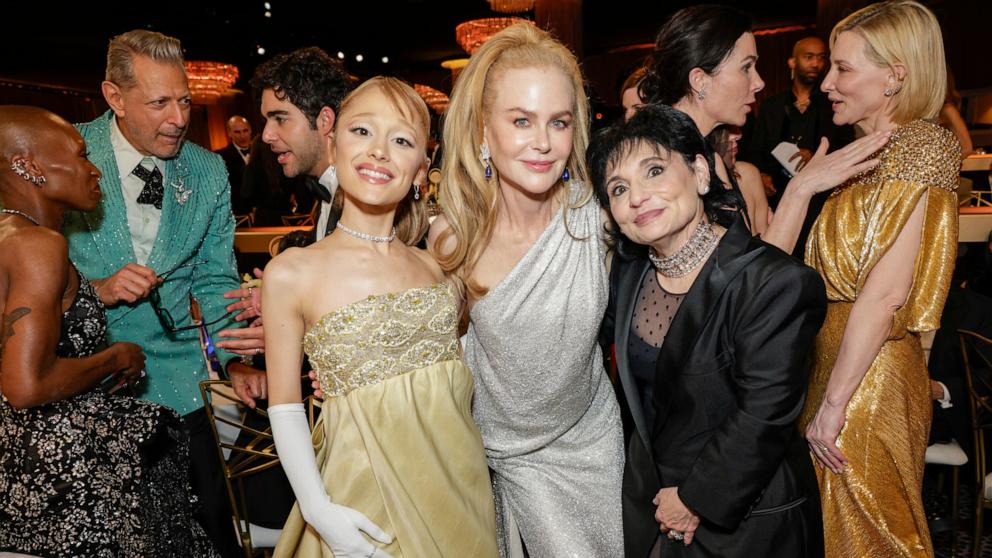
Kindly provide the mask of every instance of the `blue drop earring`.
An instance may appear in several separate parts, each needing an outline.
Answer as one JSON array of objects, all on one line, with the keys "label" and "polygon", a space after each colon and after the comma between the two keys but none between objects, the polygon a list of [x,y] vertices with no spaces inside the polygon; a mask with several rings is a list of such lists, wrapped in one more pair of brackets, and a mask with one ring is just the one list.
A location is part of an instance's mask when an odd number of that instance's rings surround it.
[{"label": "blue drop earring", "polygon": [[563,172],[562,176],[562,180],[567,183],[570,179],[570,175],[569,171],[566,166]]},{"label": "blue drop earring", "polygon": [[491,164],[490,160],[491,156],[488,146],[485,142],[480,145],[480,159],[485,167],[484,171],[486,179],[492,179],[492,171]]}]

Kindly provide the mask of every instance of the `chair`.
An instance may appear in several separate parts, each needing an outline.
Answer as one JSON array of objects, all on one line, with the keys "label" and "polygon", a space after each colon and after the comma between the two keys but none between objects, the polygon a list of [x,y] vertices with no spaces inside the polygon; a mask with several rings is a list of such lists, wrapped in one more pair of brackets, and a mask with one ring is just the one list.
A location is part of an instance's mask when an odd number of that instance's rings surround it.
[{"label": "chair", "polygon": [[[234,527],[245,557],[268,556],[278,540],[281,530],[262,527],[251,523],[246,502],[245,480],[279,464],[266,410],[260,409],[251,409],[241,404],[239,399],[234,393],[229,380],[205,380],[200,383],[200,391],[221,459],[226,486],[233,515]],[[320,400],[311,396],[305,401],[312,429],[320,404]]]},{"label": "chair", "polygon": [[968,392],[974,440],[975,466],[975,524],[973,540],[973,558],[978,558],[980,553],[984,514],[984,510],[992,506],[992,473],[987,472],[986,433],[992,429],[992,340],[974,332],[959,329],[958,333]]},{"label": "chair", "polygon": [[315,201],[309,213],[305,214],[298,214],[281,216],[282,223],[286,226],[315,226],[316,222],[316,217],[319,210],[319,202]]},{"label": "chair", "polygon": [[250,214],[246,214],[244,215],[234,215],[235,223],[235,228],[246,227],[251,227],[253,223],[253,216]]},{"label": "chair", "polygon": [[275,257],[279,252],[279,245],[285,235],[279,235],[273,237],[270,241],[268,247],[268,251],[271,257]]}]

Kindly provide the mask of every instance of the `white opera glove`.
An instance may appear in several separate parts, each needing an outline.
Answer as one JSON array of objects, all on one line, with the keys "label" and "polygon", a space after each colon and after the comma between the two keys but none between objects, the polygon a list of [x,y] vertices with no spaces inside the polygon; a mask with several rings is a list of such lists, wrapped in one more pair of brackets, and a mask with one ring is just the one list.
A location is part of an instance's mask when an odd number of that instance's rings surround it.
[{"label": "white opera glove", "polygon": [[373,545],[361,532],[384,544],[392,543],[392,538],[360,512],[351,508],[335,504],[328,497],[317,469],[311,435],[302,403],[275,405],[267,408],[278,456],[296,496],[304,520],[315,529],[337,558],[391,558],[389,554]]}]

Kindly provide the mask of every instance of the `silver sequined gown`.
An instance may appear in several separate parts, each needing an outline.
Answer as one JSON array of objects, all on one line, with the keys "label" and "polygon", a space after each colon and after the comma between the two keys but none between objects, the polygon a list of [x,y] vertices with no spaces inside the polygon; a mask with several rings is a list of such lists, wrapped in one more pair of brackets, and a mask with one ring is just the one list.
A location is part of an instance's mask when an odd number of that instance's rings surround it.
[{"label": "silver sequined gown", "polygon": [[597,335],[608,297],[608,281],[604,265],[600,211],[594,200],[569,212],[569,233],[558,211],[545,231],[509,274],[472,307],[465,343],[465,361],[475,377],[474,415],[481,432],[493,476],[501,554],[505,557],[518,556],[521,536],[531,558],[560,557],[620,557],[623,553],[621,517],[621,485],[624,460],[621,421],[615,395],[604,370]]}]

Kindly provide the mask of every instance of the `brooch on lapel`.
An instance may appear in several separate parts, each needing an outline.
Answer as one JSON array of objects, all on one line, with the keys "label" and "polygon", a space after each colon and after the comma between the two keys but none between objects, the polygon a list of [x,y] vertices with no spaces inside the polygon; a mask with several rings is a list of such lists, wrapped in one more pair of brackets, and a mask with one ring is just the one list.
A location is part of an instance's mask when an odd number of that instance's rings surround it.
[{"label": "brooch on lapel", "polygon": [[192,189],[186,187],[184,178],[187,174],[186,170],[182,163],[177,159],[175,162],[176,166],[176,176],[170,183],[170,187],[173,188],[176,201],[180,205],[184,205],[188,200],[192,193]]}]

